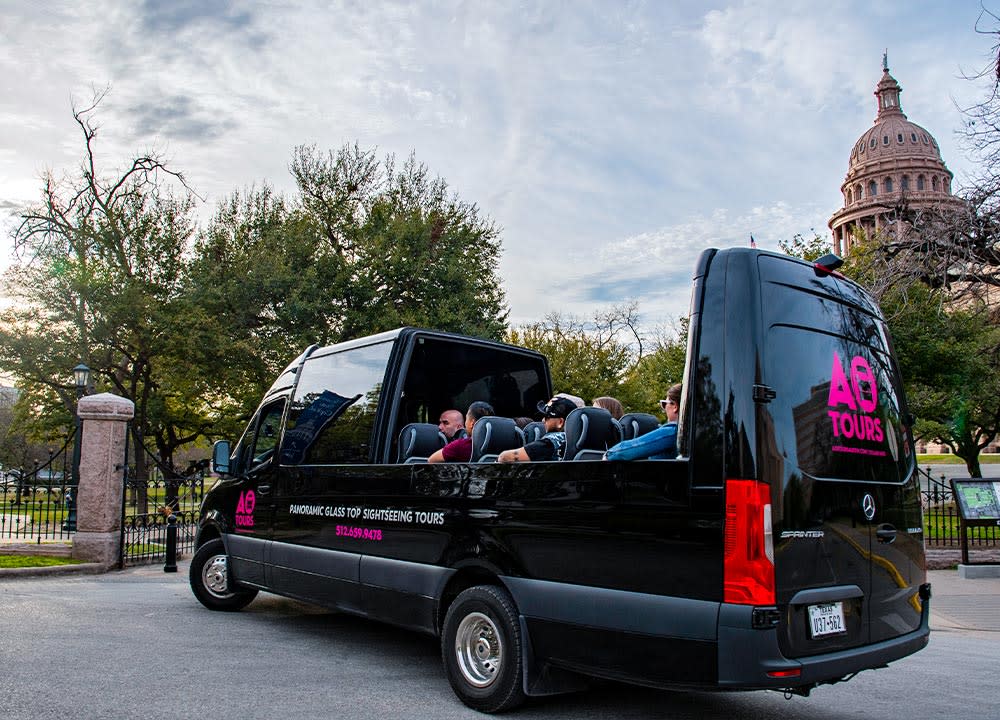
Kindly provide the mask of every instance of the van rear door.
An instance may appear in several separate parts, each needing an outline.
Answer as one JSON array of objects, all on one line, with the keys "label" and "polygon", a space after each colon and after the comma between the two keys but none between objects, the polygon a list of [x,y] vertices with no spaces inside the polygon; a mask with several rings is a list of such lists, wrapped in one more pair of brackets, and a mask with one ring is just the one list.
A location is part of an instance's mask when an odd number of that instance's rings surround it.
[{"label": "van rear door", "polygon": [[758,256],[764,328],[762,383],[775,391],[774,398],[758,407],[758,455],[760,478],[771,484],[777,602],[784,611],[779,639],[786,657],[804,656],[873,643],[915,631],[921,623],[919,587],[925,580],[921,510],[914,457],[901,383],[886,327],[874,302],[853,283],[789,258]]}]

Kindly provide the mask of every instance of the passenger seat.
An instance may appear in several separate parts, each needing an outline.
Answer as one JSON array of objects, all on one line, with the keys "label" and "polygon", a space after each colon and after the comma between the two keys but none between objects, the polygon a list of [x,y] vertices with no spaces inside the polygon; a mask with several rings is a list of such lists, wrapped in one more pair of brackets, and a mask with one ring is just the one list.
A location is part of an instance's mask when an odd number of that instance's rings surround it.
[{"label": "passenger seat", "polygon": [[623,440],[629,440],[633,439],[659,427],[660,423],[656,416],[646,413],[629,413],[624,415],[619,421],[621,427],[623,432]]},{"label": "passenger seat", "polygon": [[622,434],[621,427],[606,409],[595,407],[582,407],[572,411],[567,418],[565,424],[566,442],[563,460],[600,460],[608,448],[620,442]]},{"label": "passenger seat", "polygon": [[540,421],[534,421],[527,424],[522,430],[525,440],[525,444],[539,440],[545,435],[545,429],[544,422]]},{"label": "passenger seat", "polygon": [[398,458],[397,462],[406,464],[415,463],[424,463],[435,452],[443,447],[447,443],[444,434],[439,431],[437,426],[427,423],[410,423],[400,431],[398,443]]},{"label": "passenger seat", "polygon": [[511,418],[495,416],[486,416],[478,420],[473,429],[471,462],[495,462],[498,456],[502,451],[522,447],[524,443],[524,436],[521,430]]}]

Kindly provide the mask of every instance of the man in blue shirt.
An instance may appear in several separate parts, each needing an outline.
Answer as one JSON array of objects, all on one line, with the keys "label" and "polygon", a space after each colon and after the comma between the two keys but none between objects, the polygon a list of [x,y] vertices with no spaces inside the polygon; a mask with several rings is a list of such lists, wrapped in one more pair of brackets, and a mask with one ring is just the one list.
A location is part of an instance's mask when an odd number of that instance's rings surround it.
[{"label": "man in blue shirt", "polygon": [[666,398],[659,402],[668,420],[658,428],[638,437],[618,443],[605,453],[605,460],[669,459],[677,457],[677,423],[682,384],[675,384],[669,388]]}]

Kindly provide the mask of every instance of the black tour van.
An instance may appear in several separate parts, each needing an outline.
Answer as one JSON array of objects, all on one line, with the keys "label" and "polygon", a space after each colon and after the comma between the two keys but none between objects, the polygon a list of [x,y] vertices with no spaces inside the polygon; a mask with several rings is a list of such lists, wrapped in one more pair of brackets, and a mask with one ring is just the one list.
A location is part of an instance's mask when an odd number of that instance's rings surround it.
[{"label": "black tour van", "polygon": [[[488,713],[512,708],[527,697],[576,689],[591,675],[653,686],[713,689],[778,689],[801,694],[914,653],[929,641],[928,604],[920,501],[908,410],[886,326],[873,299],[837,272],[833,255],[815,264],[768,252],[742,248],[704,251],[693,280],[687,357],[676,460],[602,462],[599,452],[616,438],[602,409],[579,410],[567,420],[567,458],[556,462],[497,464],[495,453],[522,440],[509,418],[529,414],[552,393],[546,358],[526,349],[430,330],[405,328],[328,347],[310,347],[277,377],[235,448],[217,442],[213,461],[222,478],[205,498],[190,579],[196,598],[213,610],[239,610],[261,589],[439,636],[445,669],[455,692],[465,704]],[[434,423],[442,409],[467,407],[474,399],[491,402],[497,416],[477,423],[471,463],[431,464],[422,461],[441,444]],[[593,453],[576,453],[575,446],[597,442]]]}]

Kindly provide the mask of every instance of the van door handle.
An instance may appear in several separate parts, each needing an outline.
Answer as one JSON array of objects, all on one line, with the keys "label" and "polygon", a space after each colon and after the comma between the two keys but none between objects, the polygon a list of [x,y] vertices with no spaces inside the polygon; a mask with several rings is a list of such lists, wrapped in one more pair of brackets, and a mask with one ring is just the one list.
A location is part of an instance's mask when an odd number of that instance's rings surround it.
[{"label": "van door handle", "polygon": [[897,531],[891,524],[881,524],[876,530],[876,536],[879,542],[889,544],[895,541],[897,535]]},{"label": "van door handle", "polygon": [[269,494],[271,490],[271,486],[268,484],[264,484],[257,487],[257,494],[262,495]]}]

